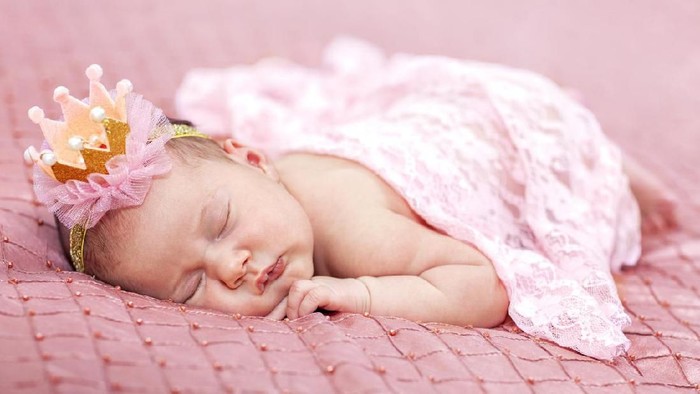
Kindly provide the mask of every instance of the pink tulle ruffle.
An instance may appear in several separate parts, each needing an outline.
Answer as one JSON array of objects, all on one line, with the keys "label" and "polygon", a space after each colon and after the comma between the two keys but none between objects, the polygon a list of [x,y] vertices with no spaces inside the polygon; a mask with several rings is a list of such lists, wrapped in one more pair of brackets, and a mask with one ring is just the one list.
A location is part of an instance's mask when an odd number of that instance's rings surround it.
[{"label": "pink tulle ruffle", "polygon": [[108,211],[142,204],[148,192],[153,178],[168,172],[172,166],[170,158],[166,151],[165,145],[172,136],[172,130],[166,117],[161,110],[139,95],[132,94],[127,97],[127,121],[131,130],[126,141],[126,154],[114,157],[106,163],[108,174],[93,173],[89,175],[86,182],[74,180],[61,183],[49,176],[37,166],[34,167],[34,187],[38,200],[47,206],[58,218],[61,223],[69,228],[81,223],[87,228],[93,227]]}]

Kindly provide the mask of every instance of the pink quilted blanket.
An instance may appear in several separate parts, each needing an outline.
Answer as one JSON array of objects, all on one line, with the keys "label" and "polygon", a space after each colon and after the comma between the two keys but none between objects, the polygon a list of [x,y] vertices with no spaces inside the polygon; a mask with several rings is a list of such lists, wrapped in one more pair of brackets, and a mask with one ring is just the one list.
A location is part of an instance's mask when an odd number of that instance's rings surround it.
[{"label": "pink quilted blanket", "polygon": [[[264,3],[213,1],[199,8],[188,2],[126,0],[112,3],[17,1],[1,0],[0,37],[4,37],[0,59],[0,334],[0,392],[100,392],[108,390],[162,392],[460,392],[483,391],[589,392],[602,391],[629,392],[698,391],[700,383],[700,214],[698,154],[700,94],[691,86],[700,86],[699,54],[692,50],[700,35],[700,8],[694,1],[679,1],[660,12],[652,6],[609,2],[604,9],[591,9],[584,0],[561,3],[545,0],[534,6],[506,0],[465,6],[458,2],[437,8],[429,1],[359,1],[342,5],[309,1]],[[615,277],[624,306],[633,321],[624,331],[632,342],[628,354],[603,363],[520,332],[512,323],[490,330],[406,321],[393,318],[343,314],[327,317],[317,313],[298,320],[278,322],[193,309],[128,293],[67,270],[67,262],[61,254],[52,217],[36,202],[31,189],[31,170],[22,164],[21,155],[26,145],[39,143],[40,135],[24,114],[31,105],[54,108],[47,98],[57,83],[83,89],[82,75],[74,71],[99,62],[109,71],[106,80],[128,75],[144,94],[172,113],[172,97],[185,72],[196,66],[220,67],[277,54],[310,64],[317,62],[322,45],[337,33],[353,33],[377,42],[389,51],[428,52],[506,63],[535,70],[582,91],[610,135],[632,155],[653,168],[671,183],[681,198],[682,230],[645,238],[641,263]]]}]

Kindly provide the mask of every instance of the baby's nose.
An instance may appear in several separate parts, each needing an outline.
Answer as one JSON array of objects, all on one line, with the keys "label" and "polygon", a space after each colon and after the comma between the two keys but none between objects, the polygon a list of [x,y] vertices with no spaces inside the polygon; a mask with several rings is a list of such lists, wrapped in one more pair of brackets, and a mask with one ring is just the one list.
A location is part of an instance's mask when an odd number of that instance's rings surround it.
[{"label": "baby's nose", "polygon": [[248,273],[248,264],[251,258],[251,253],[246,250],[235,250],[232,255],[227,255],[218,262],[216,271],[218,278],[230,288],[235,288],[240,286],[241,282],[245,280]]},{"label": "baby's nose", "polygon": [[231,261],[232,269],[237,272],[246,270],[248,263],[251,257],[251,252],[245,249],[236,250],[231,257]]}]

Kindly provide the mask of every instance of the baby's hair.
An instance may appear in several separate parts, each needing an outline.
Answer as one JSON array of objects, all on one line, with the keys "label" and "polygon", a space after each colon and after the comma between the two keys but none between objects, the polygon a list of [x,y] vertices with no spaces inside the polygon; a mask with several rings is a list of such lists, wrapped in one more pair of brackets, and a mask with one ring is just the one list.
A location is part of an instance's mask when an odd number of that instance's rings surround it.
[{"label": "baby's hair", "polygon": [[[85,273],[96,277],[108,283],[112,282],[111,277],[115,267],[121,262],[115,260],[115,249],[120,246],[112,241],[116,239],[124,239],[130,231],[132,226],[131,213],[135,207],[119,209],[107,212],[94,227],[90,228],[85,237],[84,255],[85,261]],[[215,140],[204,138],[185,137],[170,139],[165,146],[172,159],[183,165],[192,166],[197,166],[203,161],[210,160],[227,162],[235,165],[234,161],[230,160],[221,146]],[[60,242],[65,255],[70,261],[69,252],[69,238],[70,230],[54,217],[58,229]],[[192,122],[174,119],[169,120],[174,124],[183,124],[192,126]],[[127,283],[119,283],[123,288],[128,289],[133,288]]]}]

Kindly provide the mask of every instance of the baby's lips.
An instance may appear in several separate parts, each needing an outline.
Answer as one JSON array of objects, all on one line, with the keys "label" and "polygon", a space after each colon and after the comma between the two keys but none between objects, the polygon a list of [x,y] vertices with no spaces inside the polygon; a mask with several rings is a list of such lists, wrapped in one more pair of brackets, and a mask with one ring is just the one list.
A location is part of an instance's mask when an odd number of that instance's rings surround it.
[{"label": "baby's lips", "polygon": [[285,267],[285,263],[280,256],[275,262],[266,268],[260,273],[256,279],[256,285],[262,295],[269,283],[277,279],[284,271]]}]

